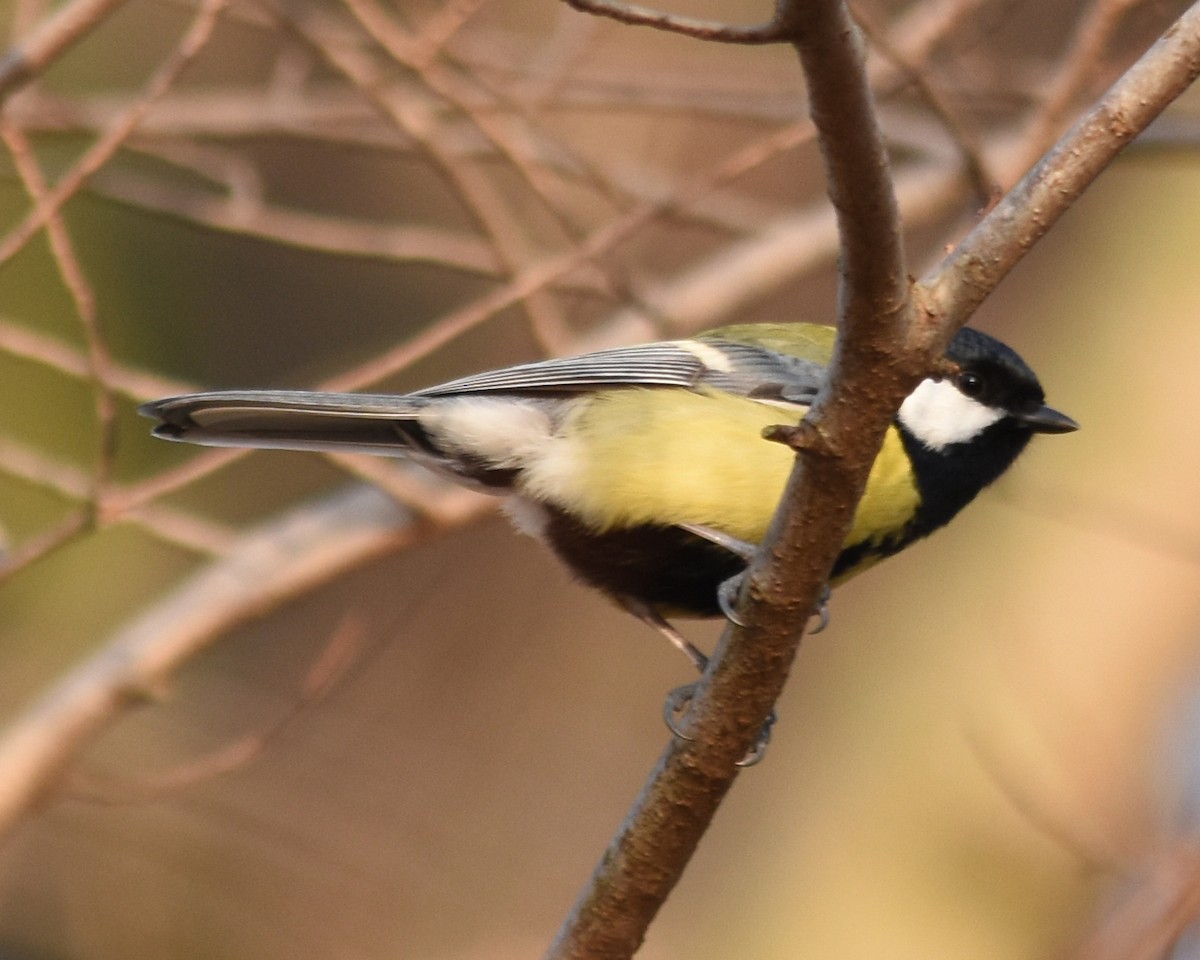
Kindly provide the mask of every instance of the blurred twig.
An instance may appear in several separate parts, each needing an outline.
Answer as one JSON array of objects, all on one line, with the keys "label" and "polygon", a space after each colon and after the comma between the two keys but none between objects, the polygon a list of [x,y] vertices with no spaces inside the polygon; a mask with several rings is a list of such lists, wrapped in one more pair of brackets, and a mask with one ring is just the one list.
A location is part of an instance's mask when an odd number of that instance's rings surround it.
[{"label": "blurred twig", "polygon": [[1088,937],[1067,955],[1067,960],[1158,960],[1175,955],[1170,952],[1186,931],[1200,919],[1200,844],[1194,837],[1180,840],[1147,859],[1140,873],[1131,879],[1115,903]]},{"label": "blurred twig", "polygon": [[72,0],[60,8],[28,37],[6,52],[0,60],[0,102],[16,88],[41,72],[86,35],[122,4],[125,0]]},{"label": "blurred twig", "polygon": [[[237,540],[234,532],[218,524],[152,501],[131,504],[120,487],[109,486],[99,499],[80,513],[97,515],[103,521],[120,519],[140,525],[160,539],[203,555],[219,555],[232,547]],[[87,500],[94,492],[94,478],[79,468],[56,460],[4,437],[0,437],[0,470],[74,500]],[[43,551],[31,549],[0,558],[0,582],[20,570]],[[73,517],[63,528],[74,530],[79,522]]]},{"label": "blurred twig", "polygon": [[73,799],[103,804],[143,803],[245,767],[263,754],[280,736],[328,695],[358,660],[361,653],[363,628],[351,614],[344,618],[310,667],[300,688],[286,711],[269,723],[210,753],[155,775],[145,775],[135,779],[102,776],[92,772],[74,774],[66,792]]},{"label": "blurred twig", "polygon": [[931,319],[951,315],[969,317],[986,296],[1114,158],[1200,75],[1200,4],[1193,5],[1056,144],[986,218],[922,284],[919,293],[922,308]]},{"label": "blurred twig", "polygon": [[[0,735],[0,837],[43,798],[75,759],[115,718],[132,706],[155,699],[178,667],[238,624],[251,619],[289,597],[295,597],[372,558],[413,545],[429,530],[413,521],[412,514],[375,490],[361,488],[293,512],[261,527],[175,593],[150,608],[97,648],[97,652],[63,677]],[[460,511],[464,523],[471,511]],[[475,494],[480,510],[485,503]]]},{"label": "blurred twig", "polygon": [[97,140],[74,165],[40,200],[23,220],[0,240],[0,264],[6,263],[58,212],[66,201],[77,193],[88,179],[120,149],[155,101],[168,90],[180,74],[209,41],[218,19],[228,0],[202,0],[195,18],[174,52],[167,58],[151,78],[142,94]]},{"label": "blurred twig", "polygon": [[[99,327],[95,295],[76,254],[72,240],[60,212],[56,211],[48,215],[45,225],[52,254],[64,285],[71,295],[83,332],[86,349],[86,374],[92,388],[96,418],[98,445],[95,464],[86,498],[90,526],[98,522],[115,455],[116,436],[115,431],[116,399],[111,384],[112,362]],[[49,189],[27,137],[0,112],[0,137],[8,149],[20,178],[35,207],[46,203]]]}]

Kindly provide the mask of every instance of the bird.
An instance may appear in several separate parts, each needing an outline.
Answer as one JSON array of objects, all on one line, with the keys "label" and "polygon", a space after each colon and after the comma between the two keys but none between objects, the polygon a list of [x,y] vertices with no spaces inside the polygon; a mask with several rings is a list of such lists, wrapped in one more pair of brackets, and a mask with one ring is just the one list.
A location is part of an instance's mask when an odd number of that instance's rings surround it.
[{"label": "bird", "polygon": [[[789,447],[763,439],[767,427],[800,422],[826,382],[836,329],[811,322],[728,325],[696,336],[532,362],[468,376],[401,395],[273,390],[230,390],[174,396],[144,404],[139,412],[157,421],[154,436],[201,445],[367,453],[407,457],[459,484],[507,497],[507,510],[518,529],[547,543],[574,575],[659,631],[702,669],[708,660],[669,622],[678,617],[714,618],[729,610],[722,587],[739,577],[773,517],[795,457]],[[1046,405],[1040,380],[1015,351],[989,334],[964,326],[949,343],[943,364],[904,398],[876,457],[850,530],[829,578],[834,587],[945,525],[1009,467],[1034,435],[1076,431],[1076,420]]]}]

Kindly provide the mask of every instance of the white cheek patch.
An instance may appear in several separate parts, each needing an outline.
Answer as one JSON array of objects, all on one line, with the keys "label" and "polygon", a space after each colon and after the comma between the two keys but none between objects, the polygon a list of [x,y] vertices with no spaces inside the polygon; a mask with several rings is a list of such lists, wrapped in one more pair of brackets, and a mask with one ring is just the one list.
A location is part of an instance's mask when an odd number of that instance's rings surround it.
[{"label": "white cheek patch", "polygon": [[950,381],[926,379],[906,398],[899,410],[898,419],[907,430],[931,449],[940,450],[949,445],[969,441],[1005,416],[1005,411],[988,406],[966,396]]},{"label": "white cheek patch", "polygon": [[444,452],[477,458],[494,467],[504,469],[521,469],[542,454],[552,439],[553,424],[545,409],[532,403],[509,400],[472,398],[434,404],[420,414],[419,423]]}]

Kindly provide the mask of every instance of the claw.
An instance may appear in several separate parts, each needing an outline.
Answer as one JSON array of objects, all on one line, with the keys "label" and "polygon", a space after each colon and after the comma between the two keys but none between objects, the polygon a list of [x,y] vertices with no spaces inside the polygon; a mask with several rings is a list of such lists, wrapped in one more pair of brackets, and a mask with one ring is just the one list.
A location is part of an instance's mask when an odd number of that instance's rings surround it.
[{"label": "claw", "polygon": [[741,587],[745,576],[745,570],[719,583],[717,591],[717,597],[720,610],[727,620],[737,626],[745,628],[746,624],[739,615],[737,609]]},{"label": "claw", "polygon": [[818,619],[818,624],[813,629],[809,630],[809,635],[815,635],[821,633],[828,625],[830,621],[830,615],[828,607],[828,602],[831,596],[831,589],[827,583],[822,589],[816,608],[810,616],[816,616]]},{"label": "claw", "polygon": [[[694,738],[681,728],[679,721],[694,697],[696,687],[695,683],[677,687],[668,694],[663,706],[663,720],[671,734],[678,739],[688,742],[694,742]],[[770,741],[771,732],[776,720],[776,714],[772,712],[754,745],[750,750],[736,765],[742,769],[755,765],[763,759]]]},{"label": "claw", "polygon": [[684,732],[680,727],[677,719],[686,709],[694,697],[696,684],[694,683],[678,687],[669,692],[665,701],[663,709],[663,716],[664,722],[670,732],[677,738],[691,743],[694,738]]},{"label": "claw", "polygon": [[752,748],[736,765],[741,768],[747,768],[755,765],[763,759],[770,741],[772,729],[777,719],[776,713],[772,711]]}]

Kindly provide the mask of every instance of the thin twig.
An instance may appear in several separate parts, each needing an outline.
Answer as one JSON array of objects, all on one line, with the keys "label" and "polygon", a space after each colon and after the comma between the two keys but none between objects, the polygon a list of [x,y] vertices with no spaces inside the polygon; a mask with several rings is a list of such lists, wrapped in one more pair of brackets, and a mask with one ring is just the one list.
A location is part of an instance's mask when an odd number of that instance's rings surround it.
[{"label": "thin twig", "polygon": [[107,805],[145,803],[244,768],[258,758],[302,717],[306,715],[330,693],[356,662],[361,654],[363,626],[352,614],[343,619],[308,670],[301,687],[287,709],[272,721],[205,755],[178,765],[167,771],[132,779],[76,772],[63,792],[71,799]]},{"label": "thin twig", "polygon": [[1128,144],[1200,75],[1200,2],[1187,10],[1176,22],[1049,151],[916,290],[923,311],[930,318],[951,316],[963,323],[1034,244]]},{"label": "thin twig", "polygon": [[[670,198],[641,202],[619,217],[594,230],[576,247],[528,266],[506,284],[446,316],[415,337],[369,362],[325,382],[321,389],[336,390],[353,390],[378,381],[428,355],[464,333],[485,322],[497,313],[608,252],[666,211],[683,207],[749,170],[748,159],[760,161],[776,154],[756,142],[729,157],[712,169],[688,182]],[[764,140],[773,144],[798,142],[810,135],[805,125],[773,132]]]},{"label": "thin twig", "polygon": [[74,509],[65,517],[52,526],[44,529],[15,548],[0,556],[0,586],[11,579],[15,574],[50,554],[75,541],[92,529],[93,514],[90,508],[84,507]]},{"label": "thin twig", "polygon": [[681,34],[695,39],[717,42],[755,45],[782,42],[787,39],[776,19],[760,25],[734,26],[723,22],[706,20],[671,14],[635,4],[614,2],[610,0],[564,0],[575,10],[609,18],[627,25],[646,26],[668,32]]},{"label": "thin twig", "polygon": [[[494,121],[488,112],[472,110],[470,99],[451,72],[438,65],[432,47],[399,26],[390,12],[372,0],[343,0],[363,28],[399,62],[417,71],[430,91],[462,112],[512,167],[554,219],[569,233],[571,226],[548,192],[547,173],[513,142],[502,125]],[[417,127],[407,123],[405,131],[416,138],[432,163],[446,174],[458,188],[460,198],[472,206],[506,274],[513,275],[531,255],[530,241],[518,224],[522,219],[482,169],[463,166],[453,152],[444,148],[432,123]],[[556,301],[545,291],[536,291],[521,302],[533,326],[546,340],[561,347],[567,342],[566,324]],[[404,122],[405,110],[390,106],[389,113]]]},{"label": "thin twig", "polygon": [[209,41],[218,19],[228,0],[203,0],[194,20],[177,47],[153,75],[140,97],[97,140],[16,227],[0,241],[0,264],[6,263],[79,191],[89,178],[113,156],[136,128],[153,103],[167,91],[186,67]]},{"label": "thin twig", "polygon": [[[218,555],[228,549],[237,539],[232,530],[214,522],[153,502],[134,505],[120,487],[110,486],[99,503],[91,508],[102,524],[123,519],[139,525],[158,539],[203,555]],[[73,465],[59,461],[0,436],[0,470],[72,500],[86,500],[94,492],[94,481],[88,473]],[[9,576],[24,565],[13,556],[6,556],[0,564],[1,575]]]},{"label": "thin twig", "polygon": [[154,699],[176,669],[215,639],[287,598],[298,596],[366,561],[409,546],[430,533],[427,525],[413,524],[411,514],[375,490],[361,488],[291,512],[247,534],[233,550],[112,636],[93,656],[60,679],[0,735],[0,838],[44,797],[63,771],[103,730],[130,707]]},{"label": "thin twig", "polygon": [[[96,416],[98,444],[94,469],[87,497],[94,523],[98,521],[101,502],[108,484],[116,452],[116,398],[111,384],[112,360],[99,327],[94,291],[87,279],[61,213],[55,211],[45,223],[54,262],[75,306],[86,344],[86,373],[92,389]],[[21,181],[35,206],[45,203],[49,189],[27,137],[0,111],[0,137],[8,148]]]},{"label": "thin twig", "polygon": [[887,31],[867,5],[860,2],[853,6],[854,17],[866,34],[872,46],[895,65],[914,86],[929,111],[937,118],[956,146],[966,175],[971,183],[980,206],[985,206],[991,201],[997,188],[995,179],[988,170],[979,139],[930,77],[924,61],[909,56],[897,45],[890,41]]},{"label": "thin twig", "polygon": [[[125,170],[100,173],[93,182],[93,191],[115,201],[229,233],[268,240],[300,249],[398,262],[426,263],[474,274],[495,275],[501,268],[490,245],[470,234],[426,225],[374,223],[260,203],[249,205],[241,198],[214,195],[211,191],[187,190],[175,184],[167,186]],[[157,152],[149,149],[141,151],[150,154]]]},{"label": "thin twig", "polygon": [[[60,340],[7,319],[0,318],[0,351],[46,366],[69,376],[85,379],[89,376],[87,356],[75,347]],[[192,385],[115,363],[110,368],[109,381],[113,389],[120,394],[138,402],[173,393],[179,393],[194,389]]]},{"label": "thin twig", "polygon": [[1060,134],[1076,103],[1089,89],[1105,61],[1103,54],[1113,38],[1124,16],[1144,0],[1094,0],[1090,8],[1082,18],[1062,59],[1062,65],[1048,86],[1045,97],[1035,115],[1032,127],[1023,140],[1033,152],[1025,157],[1023,167],[1034,161]]},{"label": "thin twig", "polygon": [[0,57],[0,102],[21,85],[40,73],[103,21],[110,14],[123,4],[124,0],[73,0],[60,8],[28,37]]}]

